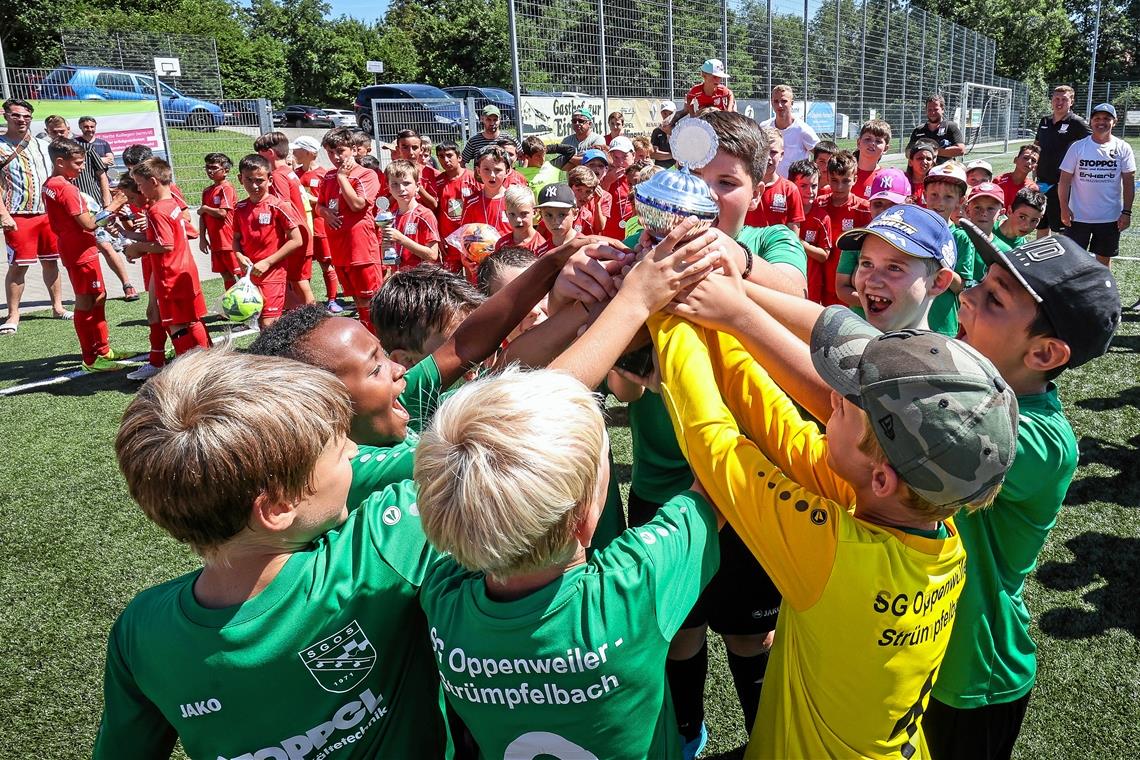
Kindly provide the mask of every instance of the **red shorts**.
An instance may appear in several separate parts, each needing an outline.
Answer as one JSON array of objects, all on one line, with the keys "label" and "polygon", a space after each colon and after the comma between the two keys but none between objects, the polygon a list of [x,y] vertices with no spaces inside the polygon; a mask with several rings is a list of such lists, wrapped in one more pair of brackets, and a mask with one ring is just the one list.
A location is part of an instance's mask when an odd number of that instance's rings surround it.
[{"label": "red shorts", "polygon": [[290,255],[285,259],[284,266],[286,273],[286,278],[289,282],[306,281],[311,279],[313,258],[311,251],[297,251]]},{"label": "red shorts", "polygon": [[332,260],[331,249],[328,243],[328,237],[319,237],[313,236],[313,259],[319,263],[324,264],[331,264]]},{"label": "red shorts", "polygon": [[150,254],[144,254],[140,259],[143,282],[143,288],[149,292],[151,289],[151,282],[153,271]]},{"label": "red shorts", "polygon": [[105,293],[105,286],[103,281],[100,262],[98,256],[83,262],[65,265],[73,291],[77,295],[96,295]]},{"label": "red shorts", "polygon": [[346,294],[358,300],[370,300],[384,283],[380,265],[373,263],[356,265],[351,265],[338,270],[342,286]]},{"label": "red shorts", "polygon": [[159,311],[161,324],[167,327],[180,324],[190,324],[203,318],[207,314],[206,301],[200,290],[191,297],[180,293],[176,294],[156,288],[154,295]]},{"label": "red shorts", "polygon": [[211,249],[210,255],[211,259],[211,270],[215,273],[222,274],[229,273],[239,277],[243,275],[244,271],[237,258],[236,253],[232,250],[225,250],[219,251]]},{"label": "red shorts", "polygon": [[4,235],[9,265],[29,265],[39,260],[56,260],[60,258],[57,239],[50,227],[47,213],[35,215],[12,215],[16,225],[15,230],[5,231]]},{"label": "red shorts", "polygon": [[251,277],[252,282],[257,285],[262,294],[264,304],[261,314],[262,319],[270,318],[274,319],[280,317],[284,309],[286,285],[286,269],[282,266],[275,266],[268,271],[264,277],[259,278],[255,276]]}]

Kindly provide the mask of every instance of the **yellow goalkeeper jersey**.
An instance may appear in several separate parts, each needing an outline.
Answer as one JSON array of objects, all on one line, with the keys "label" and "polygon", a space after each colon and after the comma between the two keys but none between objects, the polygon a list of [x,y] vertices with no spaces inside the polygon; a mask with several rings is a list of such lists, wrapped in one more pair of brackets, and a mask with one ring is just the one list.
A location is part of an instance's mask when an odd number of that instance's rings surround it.
[{"label": "yellow goalkeeper jersey", "polygon": [[660,357],[661,391],[681,446],[697,478],[779,588],[783,601],[758,715],[745,757],[750,758],[928,758],[920,721],[947,644],[964,576],[965,552],[952,521],[946,521],[946,538],[929,538],[857,519],[853,490],[827,467],[827,439],[798,414],[788,398],[733,337],[700,328],[679,318],[657,316],[649,323]]}]

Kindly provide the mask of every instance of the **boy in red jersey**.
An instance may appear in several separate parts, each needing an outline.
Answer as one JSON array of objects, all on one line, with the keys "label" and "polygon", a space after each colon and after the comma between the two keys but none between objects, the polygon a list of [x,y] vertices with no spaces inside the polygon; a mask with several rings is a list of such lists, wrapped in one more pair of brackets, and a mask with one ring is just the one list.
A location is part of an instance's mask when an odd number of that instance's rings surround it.
[{"label": "boy in red jersey", "polygon": [[163,159],[153,157],[140,162],[131,172],[143,197],[147,199],[147,240],[132,242],[123,251],[130,261],[146,254],[151,256],[152,286],[151,292],[157,304],[161,324],[170,336],[177,356],[193,349],[211,345],[202,317],[207,313],[205,300],[202,294],[196,265],[190,251],[184,218],[185,206],[173,197],[171,189],[172,172],[169,164]]},{"label": "boy in red jersey", "polygon": [[270,132],[255,139],[254,151],[270,163],[271,169],[269,193],[291,205],[294,216],[298,222],[302,241],[301,248],[289,256],[285,263],[289,292],[287,299],[290,308],[316,302],[309,283],[311,277],[313,251],[311,231],[306,221],[307,215],[299,178],[286,161],[290,153],[289,137],[280,132]]},{"label": "boy in red jersey", "polygon": [[511,227],[511,234],[500,237],[495,246],[496,252],[506,247],[517,247],[525,249],[539,256],[548,251],[551,247],[547,240],[535,227],[535,197],[529,187],[514,186],[507,189],[504,197],[507,216]]},{"label": "boy in red jersey", "polygon": [[718,59],[708,59],[701,65],[701,72],[702,82],[692,87],[685,99],[686,109],[690,115],[695,116],[704,108],[712,107],[720,110],[736,111],[736,104],[734,95],[725,83],[730,77],[726,72],[724,63]]},{"label": "boy in red jersey", "polygon": [[471,223],[484,223],[492,226],[502,235],[509,235],[511,230],[506,214],[504,199],[505,189],[503,183],[510,169],[509,159],[504,151],[496,146],[487,146],[477,158],[476,163],[479,178],[482,183],[482,191],[469,197],[466,202],[460,225]]},{"label": "boy in red jersey", "polygon": [[799,188],[789,180],[778,175],[776,171],[783,157],[784,146],[782,133],[774,127],[760,127],[768,143],[769,149],[769,157],[760,204],[749,212],[745,220],[745,226],[761,227],[783,224],[798,235],[805,218],[805,211]]},{"label": "boy in red jersey", "polygon": [[325,134],[322,144],[335,168],[326,174],[320,188],[316,213],[324,219],[335,266],[346,294],[355,299],[358,318],[367,329],[372,330],[369,308],[370,301],[382,284],[380,247],[374,218],[376,201],[380,187],[376,173],[359,165],[354,157],[355,133],[349,128],[336,128]]},{"label": "boy in red jersey", "polygon": [[69,138],[57,138],[47,149],[53,164],[53,174],[44,184],[41,192],[49,224],[58,239],[60,256],[71,281],[75,296],[73,325],[79,340],[84,372],[116,371],[125,366],[113,360],[114,355],[109,346],[105,309],[106,296],[95,233],[97,223],[73,181],[82,173],[86,157],[86,148]]},{"label": "boy in red jersey", "polygon": [[860,199],[869,199],[871,193],[871,186],[879,170],[879,162],[889,147],[892,135],[890,125],[881,119],[871,119],[863,124],[859,133],[856,155],[858,166],[852,191]]},{"label": "boy in red jersey", "polygon": [[832,141],[823,140],[817,143],[812,150],[812,158],[817,168],[819,175],[818,197],[830,192],[830,189],[827,183],[829,175],[828,168],[828,163],[832,155],[839,152],[839,147]]},{"label": "boy in red jersey", "polygon": [[840,256],[834,245],[835,241],[844,232],[865,226],[870,220],[867,201],[851,192],[855,182],[857,165],[855,157],[849,151],[838,151],[828,162],[830,193],[826,196],[821,196],[810,214],[820,220],[827,218],[832,237],[832,250],[824,263],[809,257],[808,266],[809,299],[823,305],[841,304],[835,292],[836,270]]},{"label": "boy in red jersey", "polygon": [[[438,230],[441,240],[446,240],[447,236],[459,228],[466,200],[479,191],[474,173],[463,165],[459,148],[454,142],[441,142],[436,148],[436,155],[442,169],[435,177],[435,196],[438,202],[437,211]],[[457,273],[462,271],[462,264],[459,251],[445,244],[442,263],[449,271]]]},{"label": "boy in red jersey", "polygon": [[598,181],[596,174],[586,166],[577,166],[567,174],[567,183],[575,197],[577,208],[577,215],[574,222],[574,228],[577,232],[587,235],[601,234],[605,220],[600,208],[600,199],[596,192]]},{"label": "boy in red jersey", "polygon": [[233,212],[237,201],[235,189],[228,180],[228,173],[232,168],[232,160],[223,153],[211,153],[204,156],[206,176],[214,183],[204,189],[198,213],[202,218],[204,233],[200,239],[200,249],[211,256],[211,268],[213,272],[220,274],[227,289],[233,286],[243,271],[234,251],[233,238]]},{"label": "boy in red jersey", "polygon": [[393,245],[397,253],[399,271],[414,268],[422,263],[438,264],[440,243],[435,217],[428,208],[420,203],[419,165],[408,160],[398,159],[389,164],[385,171],[391,193],[396,200],[398,209],[394,222],[384,228],[382,246]]},{"label": "boy in red jersey", "polygon": [[[436,210],[438,202],[434,193],[435,182],[438,171],[425,160],[422,136],[413,129],[404,129],[396,135],[396,148],[392,155],[392,159],[400,159],[408,161],[417,166],[419,170],[419,176],[417,180],[418,189],[416,199],[420,204],[432,212]],[[398,200],[394,194],[390,192],[394,202]]]},{"label": "boy in red jersey", "polygon": [[618,136],[611,142],[608,171],[601,181],[602,186],[611,196],[611,209],[603,232],[605,236],[618,240],[624,240],[627,235],[625,226],[635,215],[630,185],[625,173],[632,164],[634,152],[632,141],[628,137]]},{"label": "boy in red jersey", "polygon": [[236,204],[234,242],[237,253],[245,267],[252,267],[251,279],[261,291],[264,305],[259,318],[259,326],[264,329],[274,322],[284,311],[287,276],[287,258],[303,245],[298,219],[288,203],[271,194],[270,162],[262,156],[249,154],[239,163],[239,178],[249,197]]},{"label": "boy in red jersey", "polygon": [[343,310],[336,300],[339,284],[331,256],[324,219],[315,213],[320,186],[327,170],[319,166],[317,159],[321,145],[312,137],[301,136],[291,144],[292,153],[297,165],[301,187],[309,208],[309,221],[312,227],[312,237],[313,259],[322,269],[327,299],[326,308],[330,313],[340,314]]},{"label": "boy in red jersey", "polygon": [[[788,170],[788,179],[797,187],[805,214],[805,219],[799,231],[801,242],[808,259],[809,274],[818,278],[823,276],[823,266],[830,256],[833,240],[829,216],[812,213],[818,196],[819,174],[816,164],[810,159],[803,159],[792,164]],[[816,287],[822,293],[822,282],[814,282],[809,276],[808,285],[809,293]]]},{"label": "boy in red jersey", "polygon": [[1025,188],[1037,190],[1037,185],[1030,175],[1035,171],[1040,157],[1040,146],[1031,143],[1022,146],[1015,158],[1013,171],[1004,173],[993,182],[1002,189],[1005,200],[1005,208],[1007,212],[1012,213],[1014,201],[1019,191]]}]

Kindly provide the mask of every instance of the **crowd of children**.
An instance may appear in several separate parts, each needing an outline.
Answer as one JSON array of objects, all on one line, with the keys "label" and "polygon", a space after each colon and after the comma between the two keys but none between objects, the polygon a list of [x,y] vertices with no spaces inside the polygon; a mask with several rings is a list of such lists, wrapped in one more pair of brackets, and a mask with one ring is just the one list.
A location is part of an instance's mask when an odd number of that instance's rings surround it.
[{"label": "crowd of children", "polygon": [[[198,233],[166,162],[135,149],[108,214],[93,215],[73,183],[83,168],[85,149],[64,137],[50,144],[54,173],[43,195],[76,296],[75,327],[87,368],[122,368],[109,343],[95,232],[108,222],[130,258],[143,258],[152,341],[147,381],[127,408],[114,447],[131,495],[152,521],[203,556],[204,568],[137,595],[110,631],[97,758],[167,756],[178,740],[191,757],[695,758],[704,746],[709,627],[723,637],[752,757],[1009,758],[1037,675],[1024,589],[1076,469],[1077,445],[1052,381],[1105,352],[1120,321],[1119,293],[1109,270],[1064,236],[1035,237],[1047,202],[1031,178],[1039,151],[1026,145],[1001,177],[984,161],[938,163],[938,143],[920,139],[908,148],[906,170],[879,166],[893,134],[875,118],[861,126],[855,154],[824,140],[785,164],[782,132],[737,113],[723,62],[711,60],[669,126],[700,118],[717,137],[717,152],[697,173],[721,209],[709,230],[687,218],[658,242],[640,229],[635,188],[662,170],[614,118],[604,145],[583,150],[567,173],[553,167],[539,141],[501,137],[491,111],[477,152],[442,141],[431,159],[415,131],[400,132],[389,164],[370,169],[370,140],[347,127],[290,143],[281,132],[259,136],[246,157],[207,154]],[[248,352],[208,347],[204,301],[189,241],[196,236],[227,287],[248,274],[264,296],[258,337]],[[633,447],[628,502],[620,498],[601,397],[625,401]],[[476,263],[447,238],[468,223],[490,225],[501,237]],[[327,302],[316,304],[309,283],[315,258],[324,274]],[[339,316],[338,292],[353,300],[356,317]],[[162,372],[167,336],[179,358]]]}]

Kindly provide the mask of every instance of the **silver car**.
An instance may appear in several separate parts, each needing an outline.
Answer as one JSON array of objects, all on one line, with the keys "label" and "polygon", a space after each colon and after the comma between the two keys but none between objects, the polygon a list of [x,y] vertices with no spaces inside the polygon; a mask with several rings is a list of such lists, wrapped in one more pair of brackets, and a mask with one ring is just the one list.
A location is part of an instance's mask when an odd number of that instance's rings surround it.
[{"label": "silver car", "polygon": [[322,109],[332,122],[334,127],[356,127],[356,120],[354,112],[349,110],[324,108],[326,109]]}]

